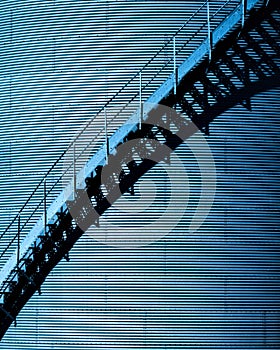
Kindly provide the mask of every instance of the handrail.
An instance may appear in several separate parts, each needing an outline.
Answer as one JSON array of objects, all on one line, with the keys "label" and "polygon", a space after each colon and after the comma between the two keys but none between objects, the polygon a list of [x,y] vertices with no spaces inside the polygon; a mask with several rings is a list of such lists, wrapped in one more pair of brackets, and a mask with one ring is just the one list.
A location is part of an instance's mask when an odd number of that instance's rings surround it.
[{"label": "handrail", "polygon": [[[122,92],[129,83],[139,76],[142,71],[159,55],[168,45],[173,39],[173,37],[177,35],[205,5],[208,1],[206,0],[192,16],[184,23],[168,41],[164,44],[160,50],[156,52],[139,71],[123,85],[115,95],[108,100],[105,104],[96,114],[98,114],[104,110],[109,104],[111,102]],[[90,124],[91,124],[92,120],[90,120],[84,127],[76,137],[72,140],[67,148],[62,153],[39,182],[24,204],[22,206],[18,213],[0,236],[0,241],[9,229],[13,223],[17,220],[21,212],[22,212],[36,192],[56,165],[63,157],[66,153],[73,145]],[[229,2],[230,0],[226,1]],[[1,258],[2,254],[0,257]]]},{"label": "handrail", "polygon": [[[96,117],[112,104],[132,83],[139,79],[140,73],[143,77],[143,72],[152,65],[152,64],[164,51],[169,45],[173,43],[173,39],[178,37],[191,22],[206,6],[209,0],[207,0],[197,10],[175,33],[146,63],[143,67],[136,72],[95,114]],[[21,216],[31,201],[38,193],[45,181],[49,179],[49,175],[53,175],[53,172],[63,159],[66,154],[74,146],[77,141],[84,133],[94,120],[92,117],[84,126],[80,132],[75,136],[66,149],[57,159],[39,182],[17,214],[0,236],[0,240],[5,236]],[[192,36],[185,40],[185,36],[183,44],[176,50],[177,56],[186,49],[188,44],[201,33],[202,37],[200,41],[203,42],[207,36],[202,33],[203,29],[207,24],[206,20]],[[154,71],[152,76],[142,87],[143,91],[154,82],[154,81],[172,62],[173,58],[171,57],[162,65]],[[21,230],[23,230],[34,217],[36,214],[40,215],[39,211],[44,200],[43,197],[32,212],[21,226]],[[46,195],[46,197],[60,184],[63,176],[73,164],[73,161],[64,172],[60,173],[57,179],[53,181],[50,181],[51,186]],[[83,154],[87,149],[97,141],[100,141],[99,137],[105,128],[100,128],[100,129],[94,138],[88,142],[79,155]],[[133,101],[139,96],[139,91],[134,89],[132,94],[129,95],[121,111],[122,111]],[[1,254],[0,259],[7,253],[15,241],[17,236],[17,233],[11,240],[8,245]],[[211,19],[213,18],[230,3],[233,7],[232,0],[227,0],[219,9],[212,14]],[[119,115],[119,113],[109,121],[114,121]],[[236,8],[240,5],[240,1],[236,0]],[[165,80],[163,78],[162,84]],[[223,21],[221,20],[219,24]]]},{"label": "handrail", "polygon": [[[177,34],[184,28],[207,3],[207,0],[195,11],[195,12],[175,33],[161,48],[161,49],[156,52],[139,71],[134,74],[117,92],[114,96],[109,99],[105,104],[96,114],[98,114],[102,112],[127,86],[144,71],[144,70],[170,43]],[[41,186],[48,176],[58,163],[63,157],[71,148],[77,140],[92,122],[91,119],[70,143],[68,147],[62,153],[39,182],[19,211],[18,213],[0,236],[0,241],[10,228],[16,221],[21,213],[28,204],[35,194],[40,186]],[[0,259],[4,254],[2,252]],[[229,0],[226,2],[231,1]]]}]

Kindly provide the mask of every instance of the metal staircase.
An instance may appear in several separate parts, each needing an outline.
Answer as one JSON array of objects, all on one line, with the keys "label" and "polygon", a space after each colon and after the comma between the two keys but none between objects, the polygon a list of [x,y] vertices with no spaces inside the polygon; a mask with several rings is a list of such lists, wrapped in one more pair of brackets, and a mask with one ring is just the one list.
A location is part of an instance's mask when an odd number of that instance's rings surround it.
[{"label": "metal staircase", "polygon": [[[100,111],[100,116],[106,117],[106,124],[94,140],[90,139],[95,121],[89,121],[41,181],[25,204],[6,230],[1,235],[1,239],[13,232],[13,237],[1,256],[5,263],[0,273],[0,339],[1,339],[22,308],[36,291],[40,292],[40,288],[47,276],[62,258],[69,259],[69,251],[91,224],[98,225],[98,218],[125,192],[133,193],[133,186],[138,179],[156,164],[168,158],[168,151],[174,150],[187,138],[199,129],[208,135],[211,122],[224,111],[239,103],[251,110],[250,97],[258,92],[279,84],[280,71],[279,24],[279,5],[276,1],[244,0],[240,1],[225,1],[219,9],[211,12],[211,2],[206,1],[163,47]],[[192,22],[200,14],[205,14],[205,22],[194,36],[190,38],[186,37],[187,29],[191,28]],[[159,60],[163,60],[166,51],[172,54],[157,71],[153,71],[153,76],[147,78],[149,70]],[[166,109],[157,104],[169,106],[184,114],[185,118],[175,112],[166,114]],[[119,146],[135,140],[129,154]],[[113,111],[110,117],[110,108],[119,101],[121,108],[116,116]],[[85,157],[89,160],[85,164],[79,164],[79,160]],[[31,210],[29,205],[34,202],[38,205]],[[69,162],[69,157],[72,153],[74,158]],[[151,140],[157,140],[156,146]],[[113,131],[107,130],[112,126]]]}]

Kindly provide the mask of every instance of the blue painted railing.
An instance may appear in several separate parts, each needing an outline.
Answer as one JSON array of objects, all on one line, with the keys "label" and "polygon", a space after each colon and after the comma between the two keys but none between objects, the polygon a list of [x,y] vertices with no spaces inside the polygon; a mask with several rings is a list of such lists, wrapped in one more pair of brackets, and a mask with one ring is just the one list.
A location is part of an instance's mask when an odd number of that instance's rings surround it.
[{"label": "blue painted railing", "polygon": [[[4,232],[0,235],[0,239],[12,237],[7,246],[0,255],[0,260],[6,261],[0,273],[0,292],[2,297],[7,287],[6,282],[16,278],[16,268],[18,263],[27,253],[29,249],[43,232],[47,223],[51,223],[56,213],[62,208],[66,206],[66,200],[73,198],[73,189],[83,187],[85,178],[99,165],[105,165],[107,153],[113,153],[118,144],[122,143],[128,133],[139,126],[140,103],[147,102],[152,104],[159,103],[172,91],[188,72],[192,70],[201,60],[207,56],[211,59],[211,49],[235,27],[243,24],[246,13],[263,0],[251,0],[243,1],[228,0],[213,9],[210,1],[205,1],[199,8],[144,66],[110,99],[106,103],[92,119],[83,126],[66,150],[57,160],[41,180],[26,202]],[[193,34],[193,25],[197,20],[197,16],[205,18],[205,22]],[[106,114],[106,126],[96,131],[95,122],[99,119],[105,119]],[[72,174],[74,162],[68,160],[76,146],[79,145],[75,152],[75,163],[80,165],[74,169],[76,174]],[[79,164],[79,159],[84,158],[85,153],[88,161],[84,164]],[[141,117],[145,122],[145,115],[150,111],[145,110]],[[103,141],[108,138],[108,142]]]}]

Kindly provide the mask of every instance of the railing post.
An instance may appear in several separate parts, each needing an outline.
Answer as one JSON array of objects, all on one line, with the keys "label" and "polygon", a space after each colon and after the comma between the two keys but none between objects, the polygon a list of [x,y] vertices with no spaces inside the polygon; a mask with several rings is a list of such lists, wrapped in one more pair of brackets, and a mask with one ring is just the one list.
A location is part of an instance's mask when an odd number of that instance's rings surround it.
[{"label": "railing post", "polygon": [[105,158],[106,164],[108,164],[109,148],[109,141],[107,133],[107,118],[106,107],[104,107],[104,128],[105,136],[104,134],[105,140],[105,146],[106,150],[105,151],[106,153]]},{"label": "railing post", "polygon": [[173,42],[173,73],[174,77],[173,84],[174,92],[174,96],[178,95],[177,94],[177,76],[176,59],[176,38],[174,35]]},{"label": "railing post", "polygon": [[[17,244],[17,267],[16,269],[18,276],[19,279],[19,275],[20,267],[19,269],[20,255],[20,214],[18,214],[18,221]],[[17,322],[16,318],[13,319],[9,313],[8,312],[8,316],[12,318],[14,321],[14,325],[15,327],[17,326]]]},{"label": "railing post", "polygon": [[142,73],[140,70],[139,77],[139,128],[141,131],[142,119],[143,115],[141,114],[143,114],[142,97]]},{"label": "railing post", "polygon": [[247,9],[247,0],[241,0],[242,4],[242,28],[244,27],[245,21],[245,17]]},{"label": "railing post", "polygon": [[209,61],[211,61],[212,57],[212,36],[211,29],[210,12],[210,0],[207,0],[207,20],[208,36],[208,41],[209,49],[208,47],[209,57]]},{"label": "railing post", "polygon": [[47,197],[46,182],[46,178],[44,181],[44,224],[45,234],[47,234]]},{"label": "railing post", "polygon": [[17,269],[19,270],[20,253],[20,213],[18,216],[18,225],[17,240]]},{"label": "railing post", "polygon": [[72,173],[73,177],[73,200],[75,200],[76,194],[76,147],[74,142],[73,145],[73,175]]}]

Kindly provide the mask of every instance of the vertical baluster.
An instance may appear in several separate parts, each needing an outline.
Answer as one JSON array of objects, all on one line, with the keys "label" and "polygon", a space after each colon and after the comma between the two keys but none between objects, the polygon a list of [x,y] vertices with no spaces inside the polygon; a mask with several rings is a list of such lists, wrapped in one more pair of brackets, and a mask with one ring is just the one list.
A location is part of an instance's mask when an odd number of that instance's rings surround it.
[{"label": "vertical baluster", "polygon": [[139,77],[139,128],[141,131],[142,119],[143,110],[142,101],[142,73],[140,70]]},{"label": "vertical baluster", "polygon": [[107,118],[106,107],[104,107],[104,130],[105,136],[104,134],[105,140],[105,160],[106,164],[108,164],[109,148],[109,140],[107,132]]},{"label": "vertical baluster", "polygon": [[73,200],[75,200],[76,196],[76,146],[74,142],[73,145],[73,172],[72,177],[73,175]]},{"label": "vertical baluster", "polygon": [[210,0],[207,0],[207,20],[208,36],[208,41],[209,49],[208,47],[209,57],[209,61],[211,61],[212,57],[212,35],[211,30],[210,13]]},{"label": "vertical baluster", "polygon": [[174,78],[173,83],[174,93],[175,98],[177,94],[177,77],[176,60],[176,37],[174,37],[173,40],[173,72]]},{"label": "vertical baluster", "polygon": [[20,213],[18,216],[18,225],[17,240],[17,269],[19,270],[20,253],[20,224],[21,226],[20,221]]},{"label": "vertical baluster", "polygon": [[47,234],[47,197],[46,182],[46,178],[44,181],[44,224],[45,234]]},{"label": "vertical baluster", "polygon": [[242,4],[242,29],[244,26],[245,22],[245,18],[247,7],[247,0],[241,0]]}]

